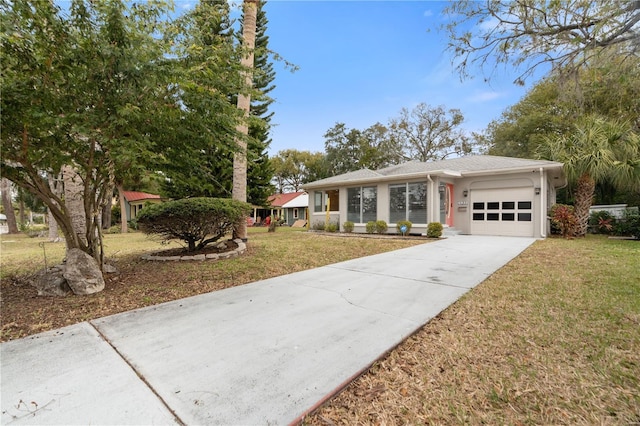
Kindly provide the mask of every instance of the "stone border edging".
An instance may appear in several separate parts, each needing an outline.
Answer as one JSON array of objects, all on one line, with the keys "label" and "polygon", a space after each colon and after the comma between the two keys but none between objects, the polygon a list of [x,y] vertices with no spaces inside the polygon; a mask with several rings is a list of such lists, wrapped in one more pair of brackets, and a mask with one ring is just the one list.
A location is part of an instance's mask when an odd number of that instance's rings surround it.
[{"label": "stone border edging", "polygon": [[152,254],[143,255],[140,257],[144,260],[155,261],[200,261],[211,260],[226,259],[238,256],[246,251],[246,243],[241,240],[243,239],[231,240],[237,243],[238,247],[233,250],[221,253],[215,253],[194,255],[174,256],[160,256]]}]

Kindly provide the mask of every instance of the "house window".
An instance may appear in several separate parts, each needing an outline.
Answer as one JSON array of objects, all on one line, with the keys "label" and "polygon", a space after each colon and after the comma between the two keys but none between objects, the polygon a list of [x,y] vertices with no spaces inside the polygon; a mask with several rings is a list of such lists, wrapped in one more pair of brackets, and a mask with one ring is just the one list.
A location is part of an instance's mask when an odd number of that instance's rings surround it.
[{"label": "house window", "polygon": [[298,208],[294,208],[293,211],[293,219],[298,219],[299,217]]},{"label": "house window", "polygon": [[314,194],[314,212],[322,212],[323,210],[323,192],[319,191],[315,191]]},{"label": "house window", "polygon": [[339,190],[329,190],[327,191],[314,191],[314,213],[320,213],[325,212],[328,204],[331,212],[339,212]]},{"label": "house window", "polygon": [[425,183],[404,183],[389,186],[390,210],[389,218],[391,223],[396,223],[403,220],[408,220],[415,224],[423,224],[427,223],[427,187]]},{"label": "house window", "polygon": [[377,187],[356,187],[356,188],[347,188],[347,201],[348,205],[347,210],[347,220],[356,223],[365,223],[371,221],[375,221],[377,218]]}]

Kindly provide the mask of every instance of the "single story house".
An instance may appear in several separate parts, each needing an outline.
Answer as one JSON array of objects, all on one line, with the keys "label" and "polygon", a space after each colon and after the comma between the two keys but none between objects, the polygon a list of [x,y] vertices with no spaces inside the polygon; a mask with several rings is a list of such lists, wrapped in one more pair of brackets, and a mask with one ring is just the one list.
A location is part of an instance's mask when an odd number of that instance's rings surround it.
[{"label": "single story house", "polygon": [[260,209],[254,209],[254,222],[258,224],[262,223],[268,216],[273,216],[279,219],[284,219],[286,225],[292,226],[298,220],[306,220],[307,216],[308,196],[307,192],[292,192],[294,193],[275,194],[268,197],[267,200],[268,207]]},{"label": "single story house", "polygon": [[427,223],[438,222],[463,234],[544,237],[551,231],[547,215],[549,209],[556,199],[556,190],[567,184],[562,163],[549,161],[482,155],[470,156],[431,162],[410,162],[377,170],[364,169],[308,183],[303,186],[309,193],[310,225],[328,220],[341,226],[347,221],[355,223],[354,232],[365,232],[368,221],[384,220],[389,226],[388,233],[396,233],[396,223],[404,219],[412,222],[411,234],[426,234]]},{"label": "single story house", "polygon": [[308,211],[309,197],[307,192],[296,192],[297,195],[282,205],[283,214],[281,217],[285,220],[285,224],[291,226],[298,221],[308,221]]},{"label": "single story house", "polygon": [[145,203],[158,203],[162,202],[160,195],[152,194],[143,192],[135,191],[123,191],[123,195],[125,200],[125,212],[122,214],[126,214],[126,220],[129,221],[133,218],[135,218],[140,211],[144,207]]}]

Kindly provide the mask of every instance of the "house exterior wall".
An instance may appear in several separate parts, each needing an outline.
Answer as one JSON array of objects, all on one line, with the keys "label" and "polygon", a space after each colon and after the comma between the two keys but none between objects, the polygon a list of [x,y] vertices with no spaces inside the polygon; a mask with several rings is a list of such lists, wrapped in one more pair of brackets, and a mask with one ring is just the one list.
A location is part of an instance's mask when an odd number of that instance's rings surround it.
[{"label": "house exterior wall", "polygon": [[[291,207],[284,209],[284,215],[285,223],[290,226],[294,224],[298,220],[305,220],[307,216],[306,215],[307,207]],[[297,210],[298,215],[299,216],[295,217],[295,210]]]},{"label": "house exterior wall", "polygon": [[[531,214],[532,236],[540,238],[549,234],[550,226],[547,216],[548,209],[556,200],[556,189],[549,180],[546,171],[541,171],[472,176],[468,177],[442,176],[426,176],[422,179],[407,179],[399,178],[370,184],[334,186],[326,189],[339,190],[339,200],[340,208],[338,212],[330,211],[330,221],[339,224],[341,229],[347,220],[348,188],[376,186],[377,190],[377,220],[384,220],[389,226],[388,233],[393,234],[397,233],[395,223],[390,222],[390,185],[405,183],[425,183],[427,190],[427,212],[425,223],[413,223],[411,233],[425,234],[428,222],[441,222],[440,205],[442,195],[439,189],[441,185],[453,184],[452,199],[453,227],[465,234],[471,234],[473,209],[471,198],[482,191],[503,190],[507,193],[518,193],[518,189],[522,189],[521,193],[530,194],[527,199],[531,201]],[[324,223],[326,219],[326,211],[314,212],[314,193],[325,189],[317,188],[310,191],[309,206],[311,229],[316,222]],[[354,223],[354,232],[365,233],[366,223]],[[516,202],[526,200],[511,200]]]},{"label": "house exterior wall", "polygon": [[159,203],[163,202],[159,199],[152,199],[138,200],[130,202],[125,199],[126,215],[127,221],[129,221],[136,217],[137,215],[143,208],[146,203]]}]

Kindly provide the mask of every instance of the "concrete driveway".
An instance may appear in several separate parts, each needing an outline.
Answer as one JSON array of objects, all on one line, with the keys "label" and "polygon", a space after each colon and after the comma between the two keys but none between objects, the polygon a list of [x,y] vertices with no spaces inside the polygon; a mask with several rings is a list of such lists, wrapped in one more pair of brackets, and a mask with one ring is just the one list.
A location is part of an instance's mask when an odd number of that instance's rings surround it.
[{"label": "concrete driveway", "polygon": [[184,424],[191,425],[238,424],[272,425],[293,423],[335,393],[391,349],[534,242],[532,238],[477,236],[457,236],[431,243],[318,268],[94,320],[1,344],[1,424]]}]

